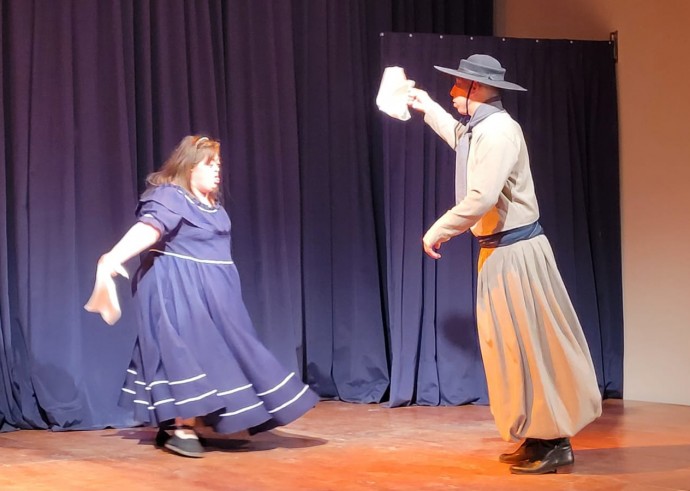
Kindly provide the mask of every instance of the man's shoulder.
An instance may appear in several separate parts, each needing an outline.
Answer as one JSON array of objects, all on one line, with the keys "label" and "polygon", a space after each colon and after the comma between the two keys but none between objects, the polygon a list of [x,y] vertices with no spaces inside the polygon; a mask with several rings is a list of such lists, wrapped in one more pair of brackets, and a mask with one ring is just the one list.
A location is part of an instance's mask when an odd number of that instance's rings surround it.
[{"label": "man's shoulder", "polygon": [[493,124],[517,125],[517,122],[507,111],[503,110],[502,111],[496,112],[491,115],[487,118],[487,121],[491,120]]},{"label": "man's shoulder", "polygon": [[510,141],[517,145],[524,140],[522,129],[519,124],[506,111],[492,114],[479,124],[473,131],[473,133],[477,139],[491,145],[499,144],[505,141]]},{"label": "man's shoulder", "polygon": [[487,132],[499,131],[506,132],[521,132],[521,128],[519,124],[510,114],[505,111],[501,111],[490,115],[484,121],[477,125],[474,131]]}]

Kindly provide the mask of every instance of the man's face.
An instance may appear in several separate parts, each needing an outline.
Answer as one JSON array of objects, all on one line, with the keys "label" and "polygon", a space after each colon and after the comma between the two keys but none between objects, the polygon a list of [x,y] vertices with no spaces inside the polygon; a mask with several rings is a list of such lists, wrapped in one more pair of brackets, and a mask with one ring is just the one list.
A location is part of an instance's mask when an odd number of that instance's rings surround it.
[{"label": "man's face", "polygon": [[468,80],[460,78],[456,78],[455,83],[450,92],[451,98],[452,96],[453,105],[460,114],[465,115],[467,114],[467,100],[472,84],[472,82]]}]

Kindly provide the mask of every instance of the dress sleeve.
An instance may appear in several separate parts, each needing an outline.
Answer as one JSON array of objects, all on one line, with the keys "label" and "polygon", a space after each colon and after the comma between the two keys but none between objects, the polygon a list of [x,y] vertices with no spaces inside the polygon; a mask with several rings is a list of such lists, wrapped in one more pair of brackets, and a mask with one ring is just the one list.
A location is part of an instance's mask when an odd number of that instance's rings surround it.
[{"label": "dress sleeve", "polygon": [[147,224],[157,229],[163,236],[171,233],[180,223],[183,218],[179,210],[179,206],[177,202],[180,201],[180,196],[173,187],[165,187],[145,192],[140,199],[136,214],[139,221]]}]

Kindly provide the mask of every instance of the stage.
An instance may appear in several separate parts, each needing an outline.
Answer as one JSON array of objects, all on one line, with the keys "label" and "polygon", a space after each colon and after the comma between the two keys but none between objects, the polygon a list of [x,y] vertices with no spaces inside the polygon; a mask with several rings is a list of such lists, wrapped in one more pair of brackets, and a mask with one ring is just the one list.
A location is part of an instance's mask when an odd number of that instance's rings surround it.
[{"label": "stage", "polygon": [[533,476],[511,476],[508,465],[499,463],[496,456],[517,446],[499,439],[487,406],[386,408],[382,406],[323,401],[303,418],[287,427],[254,436],[234,435],[230,438],[214,439],[203,459],[182,458],[154,447],[155,429],[143,428],[67,432],[21,431],[0,434],[0,490],[13,490],[197,490],[411,490],[485,489],[508,490],[576,489],[589,490],[690,490],[690,407],[616,400],[604,402],[604,415],[572,440],[576,461],[572,474]]}]

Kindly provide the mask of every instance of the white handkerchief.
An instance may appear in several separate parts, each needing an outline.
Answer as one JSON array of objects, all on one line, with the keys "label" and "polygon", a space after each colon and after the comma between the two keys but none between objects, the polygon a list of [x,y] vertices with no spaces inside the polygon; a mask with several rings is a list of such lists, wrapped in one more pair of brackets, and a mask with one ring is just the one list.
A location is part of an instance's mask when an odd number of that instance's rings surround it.
[{"label": "white handkerchief", "polygon": [[376,104],[380,110],[397,119],[405,121],[411,118],[407,103],[408,99],[408,92],[411,84],[407,79],[403,68],[395,66],[385,68],[376,100]]},{"label": "white handkerchief", "polygon": [[[101,264],[97,266],[96,278],[94,288],[90,298],[84,306],[84,309],[90,312],[99,313],[105,322],[112,326],[121,318],[121,311],[114,280],[110,274],[111,268],[106,266],[106,264]],[[114,269],[124,277],[128,278],[127,272],[119,265]]]}]

